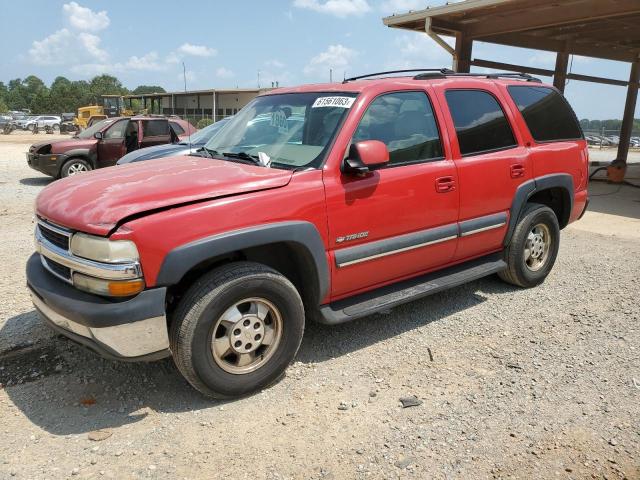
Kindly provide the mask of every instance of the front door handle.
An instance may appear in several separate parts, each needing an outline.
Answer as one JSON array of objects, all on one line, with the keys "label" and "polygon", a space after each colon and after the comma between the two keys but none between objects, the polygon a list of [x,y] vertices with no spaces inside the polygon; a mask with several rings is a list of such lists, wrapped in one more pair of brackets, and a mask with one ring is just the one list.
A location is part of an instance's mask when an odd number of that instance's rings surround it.
[{"label": "front door handle", "polygon": [[443,177],[436,178],[435,188],[438,193],[445,193],[450,192],[455,190],[455,179],[451,176],[447,176]]},{"label": "front door handle", "polygon": [[512,164],[510,168],[510,172],[511,178],[520,178],[524,176],[525,174],[525,168],[523,164]]}]

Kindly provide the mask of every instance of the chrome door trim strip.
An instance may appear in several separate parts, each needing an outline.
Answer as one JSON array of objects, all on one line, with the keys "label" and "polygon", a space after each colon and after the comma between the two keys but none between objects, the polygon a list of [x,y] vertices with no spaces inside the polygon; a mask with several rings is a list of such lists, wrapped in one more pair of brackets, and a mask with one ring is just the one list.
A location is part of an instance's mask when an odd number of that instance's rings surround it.
[{"label": "chrome door trim strip", "polygon": [[499,228],[507,224],[505,223],[507,222],[501,222],[501,223],[484,227],[479,228],[472,230],[461,232],[460,237],[464,237],[478,233],[494,229]]},{"label": "chrome door trim strip", "polygon": [[432,245],[503,227],[507,224],[507,212],[498,213],[475,218],[456,223],[392,237],[385,239],[373,241],[341,249],[335,251],[335,262],[338,268],[344,267]]},{"label": "chrome door trim strip", "polygon": [[358,259],[337,264],[338,267],[343,267],[379,258],[408,251],[419,248],[440,243],[451,240],[457,238],[457,234],[452,236],[446,237],[439,239],[410,246],[386,252],[366,257],[363,257]]}]

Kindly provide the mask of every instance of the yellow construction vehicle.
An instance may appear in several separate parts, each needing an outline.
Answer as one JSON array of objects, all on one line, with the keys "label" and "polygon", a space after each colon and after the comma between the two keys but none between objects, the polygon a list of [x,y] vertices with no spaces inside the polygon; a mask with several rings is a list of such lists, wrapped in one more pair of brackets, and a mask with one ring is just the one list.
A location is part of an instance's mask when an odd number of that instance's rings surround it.
[{"label": "yellow construction vehicle", "polygon": [[134,112],[130,109],[126,109],[123,97],[119,95],[103,95],[101,98],[102,105],[92,105],[78,108],[78,112],[77,116],[74,120],[74,125],[80,130],[87,128],[96,122],[110,117],[125,116],[133,116]]}]

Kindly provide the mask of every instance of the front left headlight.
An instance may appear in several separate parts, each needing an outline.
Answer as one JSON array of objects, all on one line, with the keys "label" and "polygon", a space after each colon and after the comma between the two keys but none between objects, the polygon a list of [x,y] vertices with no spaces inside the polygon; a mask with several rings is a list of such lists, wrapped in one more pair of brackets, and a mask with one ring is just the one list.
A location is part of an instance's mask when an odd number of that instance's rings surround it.
[{"label": "front left headlight", "polygon": [[79,257],[100,262],[109,263],[121,263],[135,261],[139,260],[139,254],[134,242],[127,240],[117,240],[113,241],[109,239],[81,233],[76,233],[71,237],[70,249],[71,253]]}]

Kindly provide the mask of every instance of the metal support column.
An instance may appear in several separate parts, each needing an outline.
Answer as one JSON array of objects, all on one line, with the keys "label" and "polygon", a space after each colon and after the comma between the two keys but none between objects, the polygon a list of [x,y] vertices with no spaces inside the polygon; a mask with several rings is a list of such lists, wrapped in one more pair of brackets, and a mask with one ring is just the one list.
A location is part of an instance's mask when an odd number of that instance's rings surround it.
[{"label": "metal support column", "polygon": [[458,73],[469,73],[470,71],[472,52],[473,44],[473,40],[467,37],[463,33],[460,32],[456,33],[455,53],[452,66],[454,71]]},{"label": "metal support column", "polygon": [[568,66],[569,54],[564,52],[558,52],[556,57],[556,61],[553,79],[553,84],[560,92],[564,93],[566,83]]},{"label": "metal support column", "polygon": [[638,83],[640,80],[640,59],[636,59],[631,65],[630,75],[624,112],[616,161],[626,164],[630,143],[638,94]]},{"label": "metal support column", "polygon": [[216,93],[214,90],[213,95],[213,104],[212,115],[213,121],[215,124],[216,120],[217,111],[216,106],[217,108],[216,101]]}]

